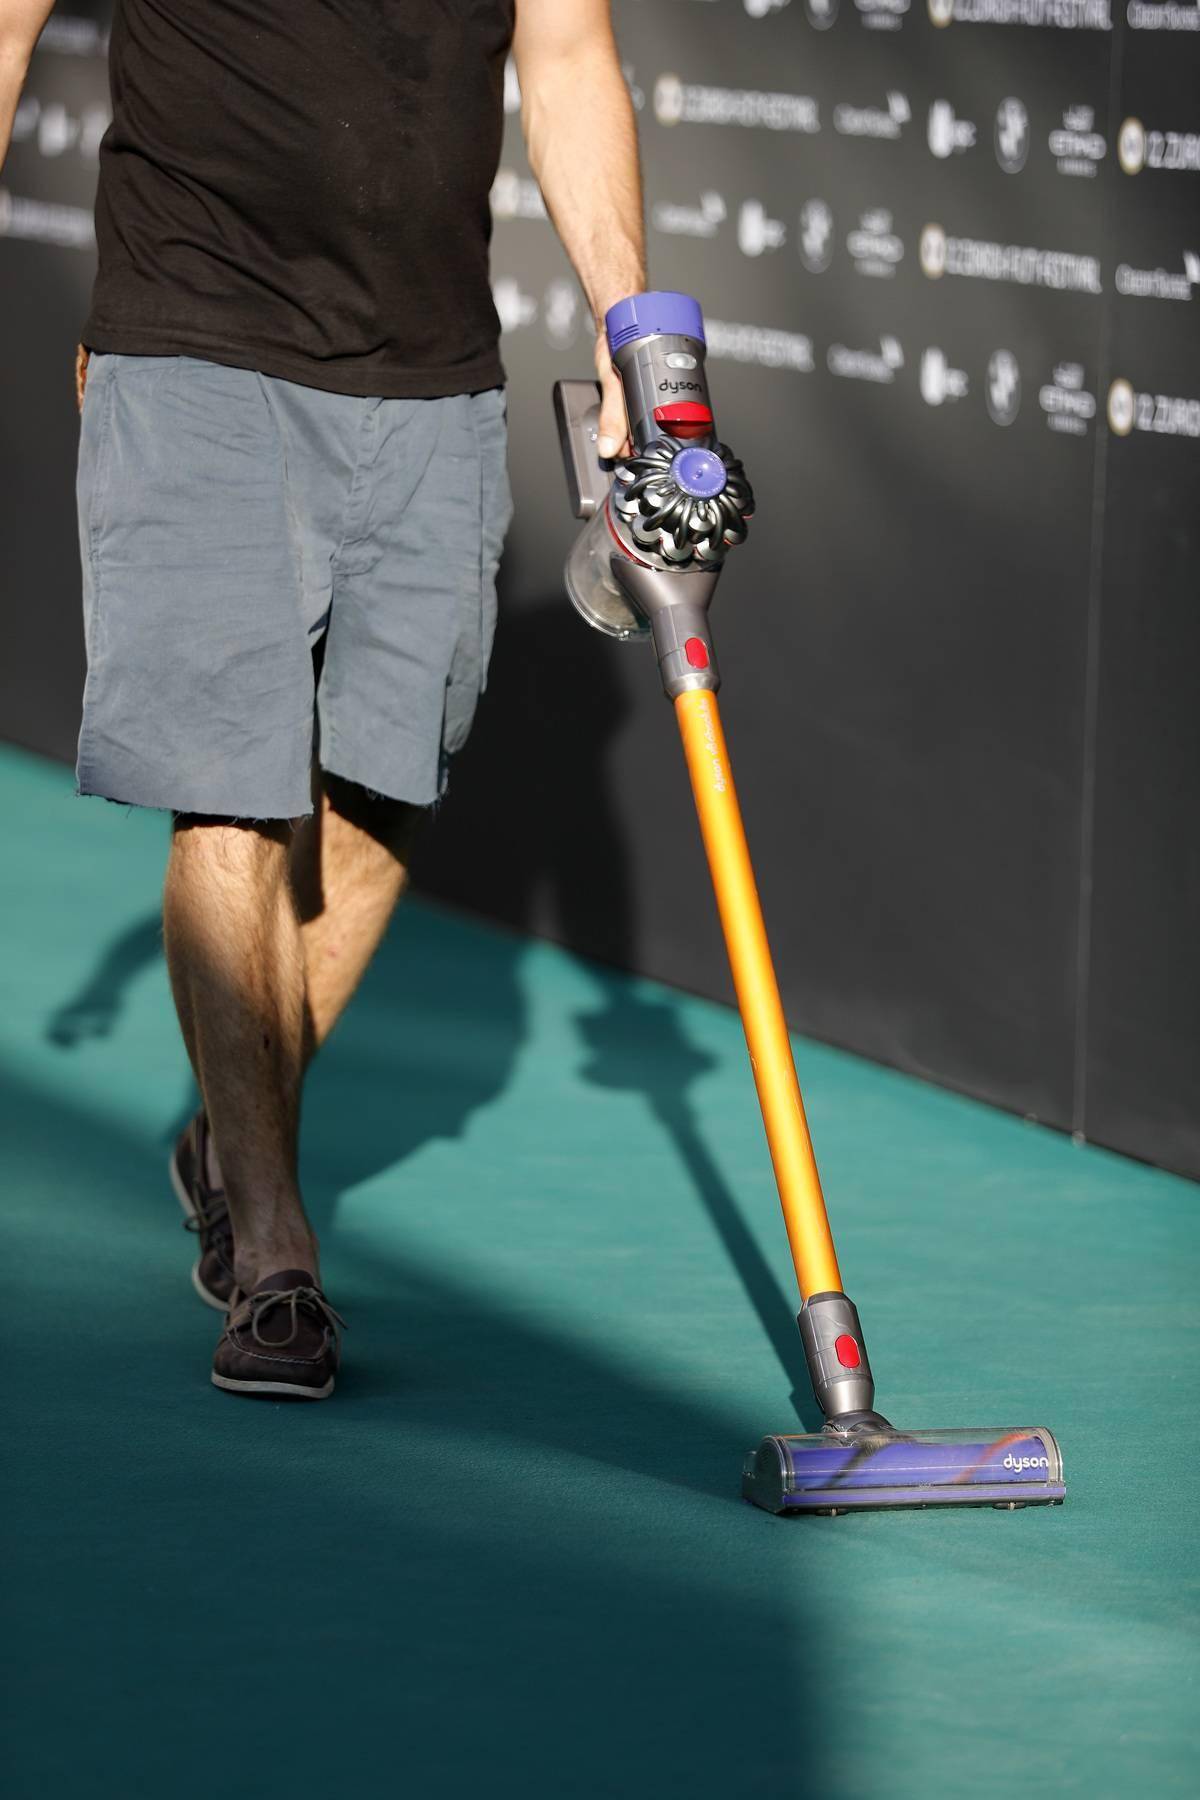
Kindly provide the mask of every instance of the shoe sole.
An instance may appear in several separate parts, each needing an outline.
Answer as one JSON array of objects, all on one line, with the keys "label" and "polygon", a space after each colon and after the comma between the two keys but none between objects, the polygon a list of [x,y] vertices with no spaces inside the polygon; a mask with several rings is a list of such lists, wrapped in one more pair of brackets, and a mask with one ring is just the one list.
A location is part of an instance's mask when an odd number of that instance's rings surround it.
[{"label": "shoe sole", "polygon": [[222,1376],[214,1370],[211,1377],[213,1385],[226,1391],[239,1393],[321,1400],[330,1396],[334,1390],[335,1382],[332,1376],[324,1386],[319,1388],[297,1384],[260,1380],[241,1380]]},{"label": "shoe sole", "polygon": [[[196,1209],[178,1171],[175,1150],[171,1150],[168,1163],[168,1172],[172,1187],[185,1214],[190,1219],[196,1219]],[[229,1310],[229,1300],[223,1300],[204,1286],[200,1276],[201,1258],[197,1258],[191,1272],[192,1283],[196,1292],[206,1305],[226,1315]]]}]

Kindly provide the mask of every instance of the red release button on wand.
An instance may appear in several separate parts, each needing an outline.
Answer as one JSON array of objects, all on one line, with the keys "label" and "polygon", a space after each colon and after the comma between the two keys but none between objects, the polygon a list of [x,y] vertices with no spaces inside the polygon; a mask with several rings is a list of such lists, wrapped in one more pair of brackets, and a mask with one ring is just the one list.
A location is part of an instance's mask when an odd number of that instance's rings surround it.
[{"label": "red release button on wand", "polygon": [[846,1368],[856,1368],[860,1366],[861,1358],[859,1347],[855,1339],[846,1333],[836,1339],[834,1347],[838,1360]]},{"label": "red release button on wand", "polygon": [[684,648],[688,663],[694,668],[703,669],[709,666],[709,657],[707,647],[703,640],[694,636],[686,640]]}]

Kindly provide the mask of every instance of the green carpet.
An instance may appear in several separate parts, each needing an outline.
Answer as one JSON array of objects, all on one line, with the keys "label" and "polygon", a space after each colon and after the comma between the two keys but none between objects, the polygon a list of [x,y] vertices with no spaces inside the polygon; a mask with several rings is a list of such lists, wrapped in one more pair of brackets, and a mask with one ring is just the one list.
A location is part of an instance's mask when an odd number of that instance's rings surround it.
[{"label": "green carpet", "polygon": [[863,1313],[885,1410],[909,1425],[1050,1424],[1064,1445],[1069,1498],[1063,1509],[776,1521],[737,1498],[742,1454],[766,1430],[793,1427],[802,1375],[786,1249],[735,1015],[415,902],[403,911],[364,990],[313,1074],[303,1132],[307,1193],[323,1242],[327,1289],[349,1321],[344,1378],[332,1403],[303,1409],[231,1399],[207,1381],[217,1323],[187,1281],[191,1247],[164,1175],[169,1139],[193,1103],[156,938],[164,821],[74,797],[63,770],[11,751],[0,756],[3,816],[0,1179],[8,1238],[7,1793],[17,1797],[450,1795],[829,1797],[1194,1794],[1195,1369],[1196,1187],[823,1047],[797,1046],[846,1277]]}]

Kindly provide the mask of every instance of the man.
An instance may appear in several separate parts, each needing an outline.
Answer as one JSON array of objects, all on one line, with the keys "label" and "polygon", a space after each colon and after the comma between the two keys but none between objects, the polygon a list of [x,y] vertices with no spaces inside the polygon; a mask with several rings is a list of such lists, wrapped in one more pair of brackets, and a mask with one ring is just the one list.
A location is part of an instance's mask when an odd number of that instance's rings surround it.
[{"label": "man", "polygon": [[[170,1173],[201,1250],[192,1277],[202,1297],[227,1313],[212,1377],[226,1391],[324,1398],[334,1389],[340,1321],[325,1297],[297,1173],[297,1121],[304,1070],[354,992],[404,887],[415,822],[444,791],[448,762],[468,736],[495,626],[495,572],[510,512],[498,324],[488,285],[489,191],[500,151],[504,59],[515,56],[529,159],[596,319],[603,453],[622,449],[628,425],[600,326],[610,304],[645,286],[635,123],[603,0],[117,0],[110,52],[113,119],[101,146],[96,216],[100,266],[81,348],[82,417],[78,494],[88,671],[78,765],[80,792],[169,810],[175,819],[163,901],[165,946],[176,1009],[204,1104],[175,1147]],[[14,110],[50,0],[0,0],[0,156],[6,151]]]}]

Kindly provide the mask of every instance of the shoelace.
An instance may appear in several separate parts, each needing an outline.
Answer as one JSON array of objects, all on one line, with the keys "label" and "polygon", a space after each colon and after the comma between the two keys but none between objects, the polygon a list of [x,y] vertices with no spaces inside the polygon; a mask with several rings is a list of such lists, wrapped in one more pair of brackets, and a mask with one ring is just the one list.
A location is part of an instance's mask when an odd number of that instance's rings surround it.
[{"label": "shoelace", "polygon": [[249,1296],[251,1312],[250,1320],[252,1335],[260,1344],[267,1345],[268,1341],[260,1334],[260,1321],[277,1306],[287,1305],[291,1315],[291,1327],[287,1338],[270,1340],[270,1347],[277,1348],[290,1345],[296,1337],[299,1325],[299,1311],[301,1307],[314,1312],[337,1334],[337,1328],[347,1329],[346,1323],[316,1287],[306,1286],[287,1290],[269,1290]]}]

